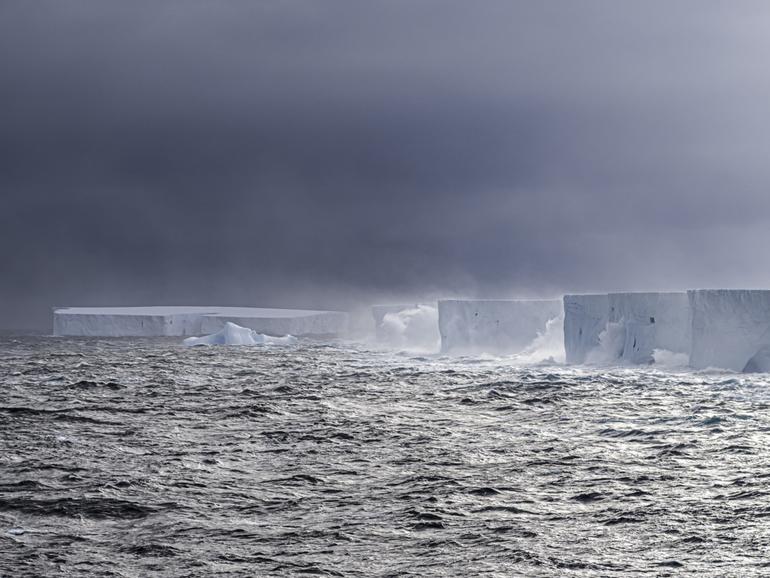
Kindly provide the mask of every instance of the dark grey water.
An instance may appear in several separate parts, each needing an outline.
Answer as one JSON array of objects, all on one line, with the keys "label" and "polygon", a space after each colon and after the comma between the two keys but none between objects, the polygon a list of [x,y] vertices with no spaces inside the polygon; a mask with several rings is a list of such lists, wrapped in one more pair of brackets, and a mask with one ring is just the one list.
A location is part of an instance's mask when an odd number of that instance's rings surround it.
[{"label": "dark grey water", "polygon": [[770,576],[770,380],[767,376],[654,372],[650,370],[578,370],[556,367],[517,368],[498,360],[454,360],[389,354],[346,345],[332,347],[309,343],[286,349],[224,347],[186,349],[170,341],[27,339],[0,341],[0,573],[4,576],[49,575],[286,576],[630,576],[639,575]]}]

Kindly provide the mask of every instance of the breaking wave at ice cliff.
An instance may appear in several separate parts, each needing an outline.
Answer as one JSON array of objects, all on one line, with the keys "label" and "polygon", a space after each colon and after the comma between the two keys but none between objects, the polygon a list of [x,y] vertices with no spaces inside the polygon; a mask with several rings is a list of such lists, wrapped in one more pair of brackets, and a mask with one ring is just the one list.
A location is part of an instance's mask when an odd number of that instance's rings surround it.
[{"label": "breaking wave at ice cliff", "polygon": [[386,313],[383,318],[379,328],[382,341],[390,347],[412,351],[433,352],[438,351],[440,344],[440,334],[438,328],[438,311],[435,306],[425,305],[417,305],[414,307]]}]

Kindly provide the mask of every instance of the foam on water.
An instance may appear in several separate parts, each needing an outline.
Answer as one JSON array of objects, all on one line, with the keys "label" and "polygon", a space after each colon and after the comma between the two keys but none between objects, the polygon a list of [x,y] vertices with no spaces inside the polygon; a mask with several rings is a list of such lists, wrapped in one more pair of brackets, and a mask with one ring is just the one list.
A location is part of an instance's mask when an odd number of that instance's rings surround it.
[{"label": "foam on water", "polygon": [[672,369],[684,369],[689,367],[689,355],[684,353],[678,353],[663,349],[655,349],[653,352],[653,363],[656,367]]}]

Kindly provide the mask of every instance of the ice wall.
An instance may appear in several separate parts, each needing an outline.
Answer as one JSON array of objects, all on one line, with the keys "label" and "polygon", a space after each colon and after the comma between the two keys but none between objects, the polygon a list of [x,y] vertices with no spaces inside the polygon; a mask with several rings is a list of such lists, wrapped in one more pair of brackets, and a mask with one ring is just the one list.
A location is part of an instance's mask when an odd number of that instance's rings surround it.
[{"label": "ice wall", "polygon": [[742,371],[770,371],[770,290],[695,290],[687,292],[692,313],[692,346],[690,358],[690,365],[698,370],[710,367]]},{"label": "ice wall", "polygon": [[441,351],[447,353],[468,353],[516,354],[524,351],[540,335],[544,334],[548,322],[562,315],[563,307],[562,300],[443,300],[438,302],[439,327],[441,338]]},{"label": "ice wall", "polygon": [[589,294],[585,295],[565,295],[563,299],[564,307],[564,346],[567,364],[580,364],[585,363],[590,353],[600,347],[600,336],[607,326],[609,311],[609,296],[605,294]]},{"label": "ice wall", "polygon": [[655,350],[664,350],[676,353],[689,353],[691,345],[691,316],[687,293],[675,293],[612,293],[608,294],[609,306],[608,323],[621,323],[625,331],[625,337],[620,360],[628,363],[641,364],[654,362],[653,354]]},{"label": "ice wall", "polygon": [[201,309],[190,307],[131,307],[127,308],[71,308],[55,309],[53,319],[53,335],[86,336],[180,336],[200,333],[203,314],[210,313],[211,309]]},{"label": "ice wall", "polygon": [[[687,293],[673,293],[648,292],[644,293],[618,293],[586,295],[565,295],[564,300],[565,317],[564,322],[565,350],[567,363],[610,363],[617,362],[637,364],[653,363],[656,359],[656,351],[665,352],[680,356],[689,354],[691,341],[691,316]],[[666,358],[665,354],[659,355],[658,359]]]},{"label": "ice wall", "polygon": [[281,309],[227,307],[211,307],[160,306],[154,307],[96,308],[63,308],[54,310],[53,335],[68,336],[88,336],[121,337],[185,336],[218,332],[229,322],[269,335],[339,335],[347,329],[347,314],[342,312]]},{"label": "ice wall", "polygon": [[243,308],[224,308],[216,313],[203,316],[201,323],[201,333],[207,333],[217,331],[223,327],[224,323],[229,322],[248,328],[263,334],[278,336],[291,334],[297,336],[335,336],[343,334],[347,330],[348,318],[347,313],[332,311],[320,311],[277,309]]}]

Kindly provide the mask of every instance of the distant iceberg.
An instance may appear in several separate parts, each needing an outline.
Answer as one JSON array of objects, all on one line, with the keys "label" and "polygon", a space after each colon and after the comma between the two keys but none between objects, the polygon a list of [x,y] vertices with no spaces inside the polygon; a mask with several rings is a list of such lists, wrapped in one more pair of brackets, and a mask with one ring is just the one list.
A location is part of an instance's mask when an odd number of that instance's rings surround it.
[{"label": "distant iceberg", "polygon": [[191,336],[212,333],[221,329],[226,321],[269,335],[327,336],[341,336],[347,331],[348,316],[345,312],[309,310],[243,307],[193,306],[150,306],[146,307],[91,307],[61,308],[54,310],[53,333],[58,336],[139,337],[176,336]]},{"label": "distant iceberg", "polygon": [[293,336],[289,335],[281,337],[270,336],[258,333],[250,328],[243,327],[231,322],[226,322],[222,330],[207,336],[186,338],[182,343],[186,346],[236,345],[245,345],[249,346],[260,345],[291,345],[297,343],[297,338]]}]

